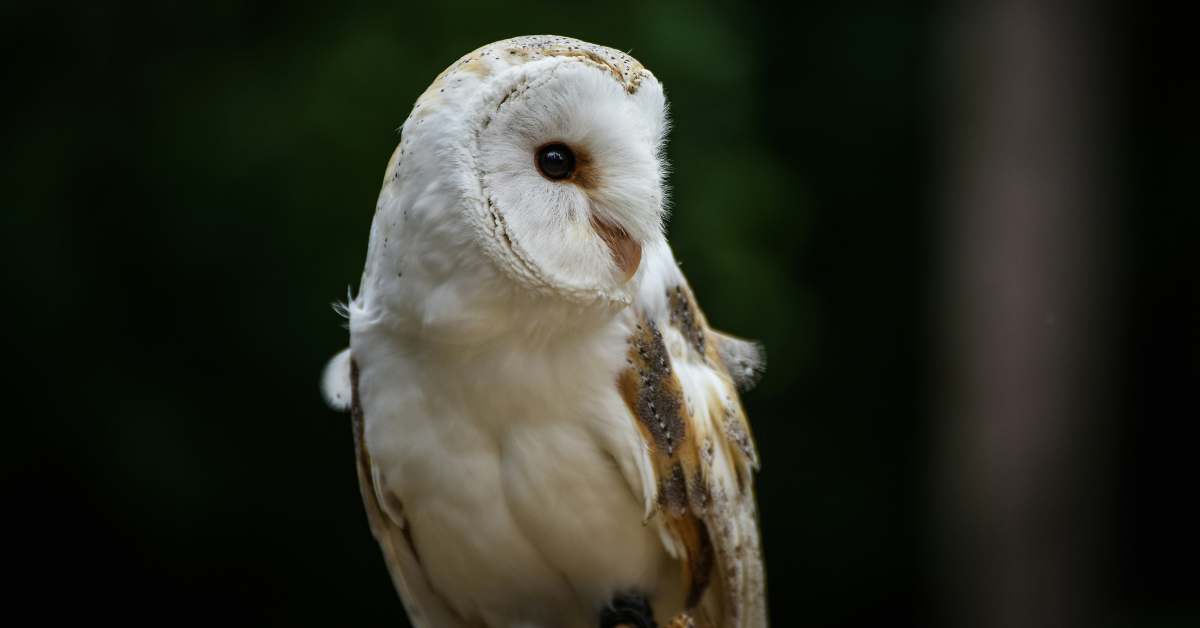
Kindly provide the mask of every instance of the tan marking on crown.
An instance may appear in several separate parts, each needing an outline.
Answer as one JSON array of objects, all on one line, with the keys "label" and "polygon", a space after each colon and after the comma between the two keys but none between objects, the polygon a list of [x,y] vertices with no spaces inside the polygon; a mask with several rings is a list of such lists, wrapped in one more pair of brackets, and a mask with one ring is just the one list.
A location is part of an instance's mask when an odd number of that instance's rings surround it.
[{"label": "tan marking on crown", "polygon": [[633,57],[614,49],[566,37],[541,35],[519,37],[486,45],[462,57],[440,74],[418,100],[418,104],[435,97],[453,83],[452,79],[460,73],[485,78],[513,66],[549,57],[577,57],[585,59],[606,70],[630,93],[636,92],[643,79],[654,76]]}]

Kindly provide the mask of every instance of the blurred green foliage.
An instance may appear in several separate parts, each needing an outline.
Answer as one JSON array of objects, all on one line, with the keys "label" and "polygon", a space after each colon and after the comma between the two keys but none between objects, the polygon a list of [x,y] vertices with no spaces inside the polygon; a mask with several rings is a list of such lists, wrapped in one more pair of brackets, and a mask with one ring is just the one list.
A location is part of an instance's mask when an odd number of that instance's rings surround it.
[{"label": "blurred green foliage", "polygon": [[926,127],[928,10],[920,3],[657,2],[609,5],[464,2],[181,2],[7,2],[0,23],[0,50],[10,62],[0,162],[5,288],[21,375],[5,462],[24,480],[15,502],[38,514],[24,518],[28,591],[63,590],[64,604],[47,607],[48,616],[170,617],[166,624],[242,620],[301,623],[394,623],[402,614],[363,516],[354,473],[348,420],[324,407],[316,390],[320,368],[348,339],[330,304],[358,282],[380,177],[413,101],[443,68],[480,45],[521,34],[563,34],[629,51],[664,81],[673,109],[670,240],[715,327],[765,342],[770,357],[766,379],[746,399],[764,462],[759,488],[774,624],[925,623],[919,485],[923,437],[920,324]]}]

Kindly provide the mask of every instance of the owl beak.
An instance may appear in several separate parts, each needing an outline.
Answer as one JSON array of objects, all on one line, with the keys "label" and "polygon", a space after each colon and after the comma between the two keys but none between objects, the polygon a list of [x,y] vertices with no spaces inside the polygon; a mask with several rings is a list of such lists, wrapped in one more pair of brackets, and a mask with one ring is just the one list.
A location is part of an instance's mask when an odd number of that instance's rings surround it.
[{"label": "owl beak", "polygon": [[623,274],[621,284],[627,283],[636,272],[640,264],[642,253],[642,246],[628,234],[628,232],[601,219],[593,219],[593,225],[597,232],[606,243],[617,266]]}]

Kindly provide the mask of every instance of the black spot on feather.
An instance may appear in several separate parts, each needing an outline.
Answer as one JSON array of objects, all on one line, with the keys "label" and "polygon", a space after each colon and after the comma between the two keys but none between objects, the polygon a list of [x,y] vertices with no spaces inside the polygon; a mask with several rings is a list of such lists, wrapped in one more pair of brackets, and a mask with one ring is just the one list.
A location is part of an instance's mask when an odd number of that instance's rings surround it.
[{"label": "black spot on feather", "polygon": [[686,425],[681,415],[683,397],[673,376],[671,361],[658,327],[652,322],[647,322],[641,333],[634,336],[632,342],[639,358],[637,366],[642,385],[638,392],[635,411],[638,418],[645,426],[653,437],[657,448],[668,455],[672,455],[686,434]]},{"label": "black spot on feather", "polygon": [[695,307],[691,300],[689,293],[680,286],[676,286],[673,290],[668,289],[668,296],[670,303],[670,323],[678,329],[692,347],[702,358],[705,354],[706,337],[703,328],[698,322]]},{"label": "black spot on feather", "polygon": [[688,495],[687,486],[687,480],[681,464],[676,463],[666,477],[660,478],[657,490],[659,505],[675,517],[683,516],[686,511]]}]

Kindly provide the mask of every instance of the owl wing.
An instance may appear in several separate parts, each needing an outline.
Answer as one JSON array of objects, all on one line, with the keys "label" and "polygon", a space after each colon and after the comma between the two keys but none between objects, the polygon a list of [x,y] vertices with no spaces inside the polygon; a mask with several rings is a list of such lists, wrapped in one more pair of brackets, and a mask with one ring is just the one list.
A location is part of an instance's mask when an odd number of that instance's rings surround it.
[{"label": "owl wing", "polygon": [[411,623],[416,628],[477,628],[452,610],[443,598],[431,588],[404,524],[403,507],[395,497],[378,491],[377,471],[364,444],[364,415],[358,391],[358,368],[347,350],[334,358],[327,368],[323,384],[327,400],[336,409],[350,409],[356,452],[359,483],[371,530],[381,547],[394,584],[402,600]]},{"label": "owl wing", "polygon": [[657,511],[667,550],[682,560],[687,610],[724,628],[766,627],[765,584],[752,473],[758,466],[758,456],[737,389],[753,386],[764,364],[761,348],[755,343],[734,338],[711,330],[682,277],[677,283],[666,288],[666,298],[635,302],[636,328],[628,341],[627,365],[620,375],[618,387],[646,447],[640,463],[650,468],[654,486],[643,486],[649,515]]}]

